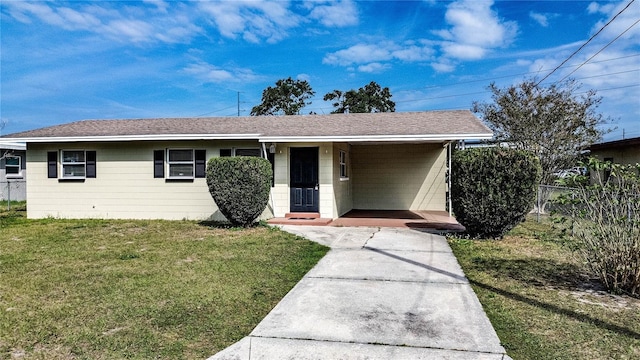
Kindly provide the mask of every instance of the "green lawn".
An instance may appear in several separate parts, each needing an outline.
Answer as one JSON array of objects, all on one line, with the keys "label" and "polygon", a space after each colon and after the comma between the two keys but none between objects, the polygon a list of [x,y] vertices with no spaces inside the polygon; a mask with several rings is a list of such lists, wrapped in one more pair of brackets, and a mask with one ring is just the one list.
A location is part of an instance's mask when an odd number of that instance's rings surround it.
[{"label": "green lawn", "polygon": [[598,284],[587,276],[580,265],[574,261],[571,251],[559,241],[557,235],[547,221],[538,223],[532,218],[517,227],[501,241],[476,241],[452,238],[449,242],[509,355],[515,359],[640,359],[640,299],[623,296],[614,296],[602,291]]},{"label": "green lawn", "polygon": [[56,219],[28,220],[24,218],[24,206],[16,211],[0,210],[0,358],[45,359],[206,358],[245,336],[329,249],[322,246],[272,228],[230,229],[216,228],[185,221],[144,221],[60,220]]}]

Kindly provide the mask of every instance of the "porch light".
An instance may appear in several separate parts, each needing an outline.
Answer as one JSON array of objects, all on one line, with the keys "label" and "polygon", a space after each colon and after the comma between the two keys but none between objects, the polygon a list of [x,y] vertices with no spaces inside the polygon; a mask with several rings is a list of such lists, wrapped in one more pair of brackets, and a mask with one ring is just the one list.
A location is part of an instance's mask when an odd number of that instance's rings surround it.
[{"label": "porch light", "polygon": [[269,147],[269,151],[272,155],[273,154],[276,152],[276,147],[275,143],[272,143]]}]

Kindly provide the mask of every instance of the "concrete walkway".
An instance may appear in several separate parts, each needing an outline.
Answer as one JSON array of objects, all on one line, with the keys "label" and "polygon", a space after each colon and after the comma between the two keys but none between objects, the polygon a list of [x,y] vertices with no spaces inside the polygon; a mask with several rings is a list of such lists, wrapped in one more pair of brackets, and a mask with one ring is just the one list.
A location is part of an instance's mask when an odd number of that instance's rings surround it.
[{"label": "concrete walkway", "polygon": [[284,230],[331,247],[331,251],[299,282],[247,337],[210,358],[247,360],[264,359],[488,359],[496,360],[509,359],[496,334],[444,237],[406,228],[319,227],[314,226],[282,226]]}]

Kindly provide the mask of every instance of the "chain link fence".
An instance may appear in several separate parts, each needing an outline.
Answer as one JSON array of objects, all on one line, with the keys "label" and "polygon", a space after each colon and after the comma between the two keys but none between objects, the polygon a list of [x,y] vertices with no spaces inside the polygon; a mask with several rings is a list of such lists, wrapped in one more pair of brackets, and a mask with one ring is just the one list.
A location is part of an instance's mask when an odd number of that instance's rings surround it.
[{"label": "chain link fence", "polygon": [[10,201],[26,201],[26,180],[19,179],[21,180],[15,179],[17,180],[8,180],[0,181],[0,201],[5,202],[10,206]]},{"label": "chain link fence", "polygon": [[548,185],[540,185],[538,189],[535,208],[532,212],[536,214],[537,220],[540,221],[540,217],[544,215],[548,215],[553,212],[563,213],[563,210],[559,204],[553,202],[552,200],[558,199],[562,195],[569,194],[575,191],[576,189],[567,187]]}]

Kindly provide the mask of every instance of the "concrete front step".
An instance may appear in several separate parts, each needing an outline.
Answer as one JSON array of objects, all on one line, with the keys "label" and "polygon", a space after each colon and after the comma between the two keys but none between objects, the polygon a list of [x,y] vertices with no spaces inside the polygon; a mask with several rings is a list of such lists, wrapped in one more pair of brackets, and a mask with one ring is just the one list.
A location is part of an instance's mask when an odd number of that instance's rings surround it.
[{"label": "concrete front step", "polygon": [[285,218],[290,219],[313,219],[320,218],[320,213],[310,212],[293,212],[291,213],[287,213],[285,214]]},{"label": "concrete front step", "polygon": [[308,225],[325,226],[330,224],[334,219],[324,218],[317,217],[319,218],[273,218],[266,221],[270,224],[275,225]]}]

